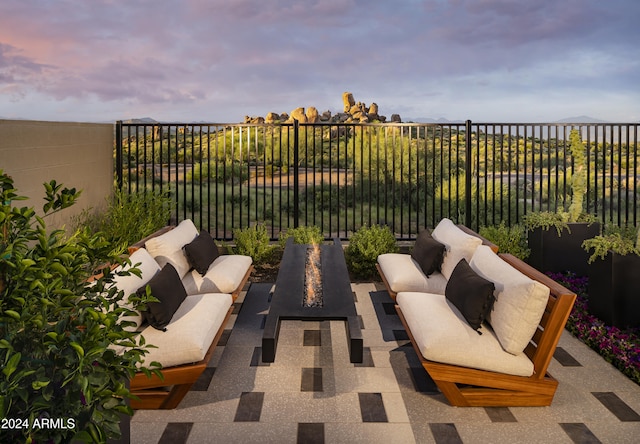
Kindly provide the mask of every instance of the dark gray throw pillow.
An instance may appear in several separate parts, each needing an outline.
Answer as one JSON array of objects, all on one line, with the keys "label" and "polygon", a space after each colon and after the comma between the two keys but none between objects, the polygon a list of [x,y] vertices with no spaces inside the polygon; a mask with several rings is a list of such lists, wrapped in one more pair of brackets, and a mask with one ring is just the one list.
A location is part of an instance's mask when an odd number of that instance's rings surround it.
[{"label": "dark gray throw pillow", "polygon": [[422,270],[427,277],[435,272],[440,272],[446,249],[445,245],[439,242],[432,237],[428,230],[424,229],[417,237],[416,242],[410,256],[420,265]]},{"label": "dark gray throw pillow", "polygon": [[445,289],[445,296],[461,313],[473,329],[477,331],[492,309],[495,299],[494,292],[495,288],[494,283],[478,275],[470,266],[464,258],[455,267]]},{"label": "dark gray throw pillow", "polygon": [[218,248],[214,240],[208,232],[204,230],[201,230],[199,235],[190,243],[184,246],[185,253],[190,266],[197,270],[202,275],[206,274],[210,265],[219,255]]},{"label": "dark gray throw pillow", "polygon": [[142,312],[143,317],[150,325],[159,330],[166,331],[166,327],[181,304],[187,296],[185,289],[177,272],[173,265],[167,263],[146,285],[138,289],[137,292],[141,296],[145,294],[147,286],[150,286],[151,294],[160,301],[148,303],[146,311]]}]

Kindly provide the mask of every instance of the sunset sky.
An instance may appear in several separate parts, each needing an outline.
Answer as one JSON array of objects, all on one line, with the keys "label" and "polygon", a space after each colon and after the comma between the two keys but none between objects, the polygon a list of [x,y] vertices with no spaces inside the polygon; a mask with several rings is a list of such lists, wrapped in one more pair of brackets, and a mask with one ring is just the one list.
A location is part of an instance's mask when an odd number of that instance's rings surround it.
[{"label": "sunset sky", "polygon": [[262,116],[269,112],[289,112],[298,106],[341,112],[343,91],[351,91],[357,101],[378,103],[382,115],[400,114],[404,120],[420,118],[471,119],[477,122],[544,122],[584,115],[612,122],[636,122],[640,120],[640,1],[636,0],[306,0],[1,0],[0,5],[0,118],[23,118],[36,120],[103,121],[147,117],[162,121],[240,122],[245,115]]}]

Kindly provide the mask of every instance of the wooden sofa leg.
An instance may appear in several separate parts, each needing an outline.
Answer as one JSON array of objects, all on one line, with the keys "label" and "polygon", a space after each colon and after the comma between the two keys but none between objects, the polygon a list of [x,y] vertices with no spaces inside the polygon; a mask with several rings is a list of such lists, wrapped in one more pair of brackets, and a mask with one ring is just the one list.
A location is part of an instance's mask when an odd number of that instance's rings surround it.
[{"label": "wooden sofa leg", "polygon": [[462,393],[456,383],[443,381],[434,381],[442,393],[452,406],[466,407],[471,405],[467,401]]},{"label": "wooden sofa leg", "polygon": [[173,387],[160,407],[162,409],[172,409],[176,408],[184,397],[189,391],[194,383],[190,383],[188,384],[182,384],[173,386]]}]

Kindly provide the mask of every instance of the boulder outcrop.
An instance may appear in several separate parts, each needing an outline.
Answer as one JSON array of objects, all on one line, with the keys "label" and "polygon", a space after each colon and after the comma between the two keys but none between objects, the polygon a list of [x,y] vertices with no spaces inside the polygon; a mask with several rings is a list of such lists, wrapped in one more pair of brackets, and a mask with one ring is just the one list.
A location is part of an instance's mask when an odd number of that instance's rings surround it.
[{"label": "boulder outcrop", "polygon": [[[342,93],[343,107],[343,111],[333,114],[330,110],[324,111],[321,115],[315,107],[307,107],[309,108],[299,107],[292,110],[290,114],[284,113],[279,114],[274,112],[269,112],[265,118],[245,116],[244,123],[266,123],[270,124],[279,123],[291,123],[295,120],[301,123],[349,123],[353,122],[364,123],[385,123],[387,120],[386,116],[379,114],[379,106],[374,102],[368,106],[362,102],[356,102],[352,93],[348,92]],[[399,114],[392,114],[390,121],[399,123],[402,121]]]}]

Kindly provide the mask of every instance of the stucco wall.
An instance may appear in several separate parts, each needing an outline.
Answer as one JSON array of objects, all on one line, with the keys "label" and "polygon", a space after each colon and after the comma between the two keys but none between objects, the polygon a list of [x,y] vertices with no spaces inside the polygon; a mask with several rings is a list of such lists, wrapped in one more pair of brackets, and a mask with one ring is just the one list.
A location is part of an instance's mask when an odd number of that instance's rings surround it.
[{"label": "stucco wall", "polygon": [[53,179],[69,188],[82,189],[82,195],[76,205],[53,215],[47,219],[47,225],[52,228],[70,224],[72,217],[86,208],[102,208],[105,204],[105,198],[111,193],[113,186],[113,167],[114,125],[107,124],[5,120],[0,120],[0,168],[12,177],[20,195],[24,195],[31,198],[20,205],[33,206],[41,214],[43,203],[44,189],[42,184]]}]

